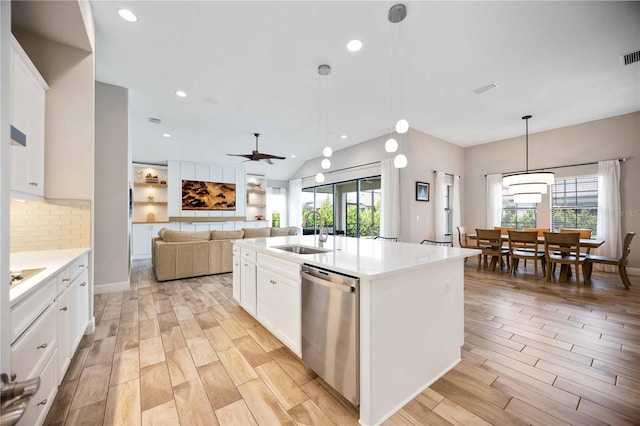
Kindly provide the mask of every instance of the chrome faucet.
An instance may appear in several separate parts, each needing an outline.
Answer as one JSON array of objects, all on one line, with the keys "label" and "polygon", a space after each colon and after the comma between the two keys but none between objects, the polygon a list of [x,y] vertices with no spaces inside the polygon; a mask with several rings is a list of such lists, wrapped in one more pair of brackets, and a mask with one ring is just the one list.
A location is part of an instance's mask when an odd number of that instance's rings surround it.
[{"label": "chrome faucet", "polygon": [[307,225],[308,220],[309,216],[313,214],[317,215],[319,223],[319,230],[320,232],[318,241],[321,243],[326,242],[328,238],[328,233],[324,227],[323,226],[322,217],[320,212],[316,209],[317,210],[311,210],[305,214],[303,227],[304,226],[305,228]]}]

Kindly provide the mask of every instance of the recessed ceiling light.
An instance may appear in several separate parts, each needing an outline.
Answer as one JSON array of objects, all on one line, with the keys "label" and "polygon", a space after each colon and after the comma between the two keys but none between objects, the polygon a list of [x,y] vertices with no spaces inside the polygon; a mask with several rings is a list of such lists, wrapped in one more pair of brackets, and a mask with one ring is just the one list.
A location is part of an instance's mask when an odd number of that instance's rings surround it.
[{"label": "recessed ceiling light", "polygon": [[296,155],[294,154],[289,157],[293,158],[296,158]]},{"label": "recessed ceiling light", "polygon": [[127,9],[119,9],[118,12],[119,16],[123,19],[129,22],[136,22],[138,18],[137,17],[134,13]]},{"label": "recessed ceiling light", "polygon": [[341,135],[341,139],[347,139],[347,135],[346,134],[342,134],[344,135]]},{"label": "recessed ceiling light", "polygon": [[347,49],[352,52],[356,52],[360,50],[362,47],[362,42],[359,40],[350,40],[347,45]]},{"label": "recessed ceiling light", "polygon": [[180,97],[184,97],[183,98],[187,96],[188,95],[184,92],[185,91],[179,90],[175,92],[176,95]]},{"label": "recessed ceiling light", "polygon": [[168,133],[164,133],[162,136],[166,138],[170,138],[171,136],[172,135]]}]

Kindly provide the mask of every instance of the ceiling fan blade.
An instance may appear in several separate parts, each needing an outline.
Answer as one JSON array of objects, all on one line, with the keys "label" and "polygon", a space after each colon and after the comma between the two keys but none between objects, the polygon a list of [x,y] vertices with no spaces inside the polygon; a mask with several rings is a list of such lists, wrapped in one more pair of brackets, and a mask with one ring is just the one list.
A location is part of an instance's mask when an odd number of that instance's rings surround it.
[{"label": "ceiling fan blade", "polygon": [[264,160],[266,161],[266,163],[271,165],[275,163],[270,159],[268,158]]},{"label": "ceiling fan blade", "polygon": [[253,155],[251,154],[226,154],[229,156],[235,156],[247,158],[250,160],[253,160]]}]

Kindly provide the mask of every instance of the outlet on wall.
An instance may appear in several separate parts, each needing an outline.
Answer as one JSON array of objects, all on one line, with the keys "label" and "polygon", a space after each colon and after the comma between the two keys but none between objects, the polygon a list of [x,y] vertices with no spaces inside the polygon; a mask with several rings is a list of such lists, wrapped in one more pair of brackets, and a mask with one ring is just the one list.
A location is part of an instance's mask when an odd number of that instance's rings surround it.
[{"label": "outlet on wall", "polygon": [[442,288],[441,286],[442,293],[446,293],[446,292],[450,291],[451,287],[451,282],[450,280],[446,280],[442,282]]}]

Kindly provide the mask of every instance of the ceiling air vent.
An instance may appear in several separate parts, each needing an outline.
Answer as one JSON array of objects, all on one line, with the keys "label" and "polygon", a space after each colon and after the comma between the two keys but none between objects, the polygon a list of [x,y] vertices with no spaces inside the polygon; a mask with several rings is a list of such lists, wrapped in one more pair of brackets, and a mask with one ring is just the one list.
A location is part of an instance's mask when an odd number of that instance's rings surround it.
[{"label": "ceiling air vent", "polygon": [[491,83],[489,84],[484,86],[473,90],[474,93],[478,95],[495,88],[497,87],[497,84],[493,83]]},{"label": "ceiling air vent", "polygon": [[620,56],[622,64],[625,66],[640,61],[640,50],[636,50],[638,51],[631,52]]},{"label": "ceiling air vent", "polygon": [[150,123],[155,124],[161,124],[162,120],[158,118],[149,117],[148,120]]}]

